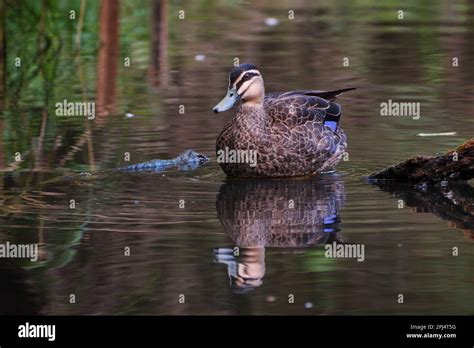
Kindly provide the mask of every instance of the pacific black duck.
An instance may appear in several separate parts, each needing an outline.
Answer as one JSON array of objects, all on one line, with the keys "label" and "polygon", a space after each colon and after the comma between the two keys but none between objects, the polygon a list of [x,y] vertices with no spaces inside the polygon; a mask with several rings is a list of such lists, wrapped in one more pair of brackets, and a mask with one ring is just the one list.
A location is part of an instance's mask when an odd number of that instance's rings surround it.
[{"label": "pacific black duck", "polygon": [[234,116],[219,135],[216,142],[217,159],[224,172],[229,176],[244,177],[283,177],[312,175],[333,170],[344,154],[347,146],[346,136],[339,124],[341,113],[341,106],[334,102],[337,96],[355,88],[349,88],[332,91],[304,90],[265,94],[264,82],[261,74],[255,66],[250,64],[243,64],[233,68],[230,73],[227,96],[212,109],[216,113],[228,110],[239,100],[243,102],[237,109]]}]

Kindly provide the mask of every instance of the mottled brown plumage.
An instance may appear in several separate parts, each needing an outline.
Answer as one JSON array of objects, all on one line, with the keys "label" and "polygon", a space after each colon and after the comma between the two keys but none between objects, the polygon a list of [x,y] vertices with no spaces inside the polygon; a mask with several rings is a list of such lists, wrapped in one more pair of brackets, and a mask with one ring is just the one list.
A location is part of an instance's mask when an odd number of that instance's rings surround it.
[{"label": "mottled brown plumage", "polygon": [[219,161],[221,167],[227,175],[241,177],[281,177],[310,175],[333,170],[345,152],[347,145],[345,133],[339,126],[334,130],[323,123],[329,114],[338,119],[341,112],[340,106],[332,101],[340,94],[348,89],[328,92],[318,91],[298,91],[264,94],[263,80],[255,66],[244,64],[232,70],[229,79],[229,90],[227,96],[214,108],[215,112],[226,111],[240,98],[243,102],[237,109],[234,116],[217,138],[216,149],[219,158],[219,151],[230,150],[256,150],[257,165],[252,166],[247,163],[228,163],[231,161]]}]

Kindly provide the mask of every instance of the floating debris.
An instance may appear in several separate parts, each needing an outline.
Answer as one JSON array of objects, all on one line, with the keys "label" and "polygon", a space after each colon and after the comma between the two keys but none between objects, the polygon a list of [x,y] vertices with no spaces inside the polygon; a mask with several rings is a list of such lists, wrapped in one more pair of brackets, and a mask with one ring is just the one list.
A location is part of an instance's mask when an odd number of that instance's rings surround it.
[{"label": "floating debris", "polygon": [[416,135],[423,137],[441,136],[453,136],[457,135],[457,132],[445,132],[443,133],[420,133]]},{"label": "floating debris", "polygon": [[126,114],[125,112],[125,116],[128,118],[131,118],[135,116],[135,114],[127,112]]},{"label": "floating debris", "polygon": [[206,58],[206,56],[202,54],[197,54],[199,55],[195,55],[195,57],[194,57],[196,61],[200,61],[200,62],[205,60]]},{"label": "floating debris", "polygon": [[306,309],[310,309],[313,308],[313,304],[310,302],[306,302],[304,305],[304,306]]},{"label": "floating debris", "polygon": [[276,297],[274,296],[270,296],[272,295],[266,297],[266,301],[271,303],[276,301]]},{"label": "floating debris", "polygon": [[265,20],[265,24],[268,26],[275,26],[279,24],[279,20],[275,18],[266,18]]}]

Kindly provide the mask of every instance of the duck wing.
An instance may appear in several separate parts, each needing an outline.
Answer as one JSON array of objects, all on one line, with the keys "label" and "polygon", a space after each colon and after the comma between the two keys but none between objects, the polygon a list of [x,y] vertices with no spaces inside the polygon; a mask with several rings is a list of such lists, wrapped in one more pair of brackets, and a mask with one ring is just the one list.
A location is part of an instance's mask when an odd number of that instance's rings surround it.
[{"label": "duck wing", "polygon": [[[326,92],[304,91],[308,93],[303,95],[301,90],[283,93],[272,93],[264,98],[264,107],[266,112],[272,119],[271,126],[273,130],[275,147],[279,149],[280,153],[285,156],[285,160],[299,165],[303,164],[316,168],[330,169],[338,162],[340,154],[346,149],[346,139],[343,131],[339,128],[326,127],[325,121],[332,117],[337,121],[342,111],[339,104],[312,94],[321,93],[331,93],[326,95],[333,98],[342,92]],[[334,160],[334,164],[330,161]]]},{"label": "duck wing", "polygon": [[343,93],[349,91],[357,89],[355,88],[347,88],[343,89],[335,90],[331,91],[313,90],[301,90],[285,92],[275,92],[267,94],[265,98],[276,99],[291,96],[303,95],[308,96],[313,96],[322,98],[328,101],[334,101],[337,97]]},{"label": "duck wing", "polygon": [[325,121],[333,121],[337,123],[341,115],[341,109],[340,105],[334,102],[336,98],[344,92],[356,89],[357,88],[346,88],[332,91],[310,90],[301,90],[285,92],[277,92],[266,94],[264,101],[264,106],[268,115],[270,115],[277,126],[282,122],[282,126],[291,127],[310,121],[321,123]]},{"label": "duck wing", "polygon": [[321,123],[323,122],[326,114],[325,110],[330,107],[330,102],[320,97],[305,95],[292,91],[294,92],[278,93],[273,93],[266,96],[264,100],[264,107],[267,114],[271,117],[273,125],[276,126],[280,125],[289,128],[311,121]]}]

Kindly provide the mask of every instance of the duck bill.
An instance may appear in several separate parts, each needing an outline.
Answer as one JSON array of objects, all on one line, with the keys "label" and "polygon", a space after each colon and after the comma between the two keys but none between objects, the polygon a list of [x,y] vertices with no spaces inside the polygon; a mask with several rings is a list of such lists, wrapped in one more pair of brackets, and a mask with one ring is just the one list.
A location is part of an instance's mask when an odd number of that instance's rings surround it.
[{"label": "duck bill", "polygon": [[214,112],[217,113],[226,111],[233,107],[236,102],[240,99],[240,97],[234,87],[233,89],[229,89],[226,95],[213,109]]}]

